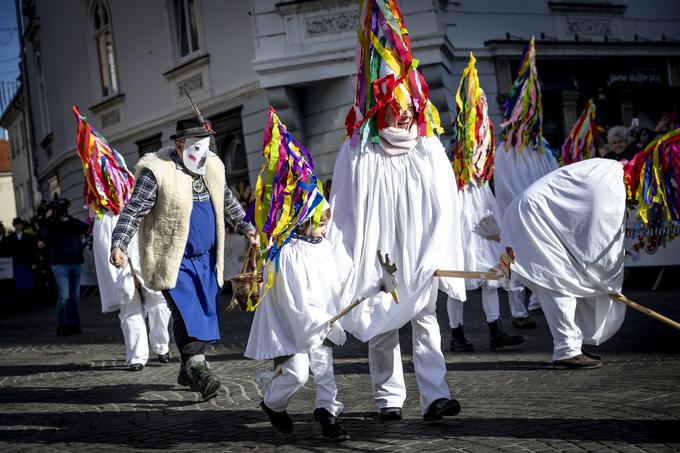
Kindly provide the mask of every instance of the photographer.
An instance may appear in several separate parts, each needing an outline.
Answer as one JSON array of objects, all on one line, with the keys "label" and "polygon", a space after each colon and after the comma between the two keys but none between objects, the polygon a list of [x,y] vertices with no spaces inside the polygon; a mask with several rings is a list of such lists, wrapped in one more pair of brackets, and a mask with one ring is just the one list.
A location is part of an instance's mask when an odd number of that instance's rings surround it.
[{"label": "photographer", "polygon": [[81,235],[85,234],[88,230],[87,224],[70,216],[68,212],[71,203],[65,199],[60,199],[49,204],[46,216],[46,220],[39,233],[38,248],[48,250],[49,261],[58,287],[57,312],[57,335],[62,336],[81,332],[78,308],[80,289],[80,279],[81,265],[84,261],[82,247]]}]

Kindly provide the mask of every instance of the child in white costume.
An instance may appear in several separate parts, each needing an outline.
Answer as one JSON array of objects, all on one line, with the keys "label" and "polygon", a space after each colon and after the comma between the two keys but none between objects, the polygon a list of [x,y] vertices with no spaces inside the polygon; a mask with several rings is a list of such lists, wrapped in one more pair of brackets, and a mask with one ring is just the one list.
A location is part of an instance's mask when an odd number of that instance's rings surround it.
[{"label": "child in white costume", "polygon": [[[132,371],[139,371],[147,363],[149,355],[149,344],[161,363],[167,363],[169,358],[169,339],[168,325],[171,313],[161,292],[148,289],[142,280],[137,242],[137,236],[134,236],[128,247],[128,254],[130,261],[124,269],[117,269],[110,264],[108,258],[111,247],[111,236],[118,217],[105,210],[101,219],[95,219],[93,226],[93,251],[103,314],[119,310],[119,319],[125,342],[126,356],[126,363]],[[141,284],[136,291],[132,270]],[[147,326],[144,318],[148,320],[149,330],[147,336]]]},{"label": "child in white costume", "polygon": [[[456,119],[455,137],[453,141],[453,165],[462,206],[462,218],[461,216],[465,270],[487,271],[496,266],[501,252],[497,242],[483,238],[474,231],[482,216],[496,213],[496,203],[488,183],[493,171],[493,157],[495,145],[492,123],[488,115],[488,108],[485,94],[480,86],[474,57],[471,53],[469,63],[462,75],[456,96],[458,113]],[[479,280],[465,279],[466,290],[474,290],[481,287],[482,304],[490,334],[490,349],[495,350],[522,343],[524,337],[508,335],[501,329],[498,290],[499,284],[498,280]],[[452,335],[450,346],[452,351],[473,352],[475,347],[465,339],[463,324],[463,302],[449,296],[447,302],[447,308]]]},{"label": "child in white costume", "polygon": [[338,323],[330,325],[329,320],[342,309],[339,302],[341,286],[330,243],[325,239],[326,224],[330,211],[326,209],[317,228],[311,232],[311,219],[298,228],[287,245],[282,248],[279,255],[278,272],[273,272],[274,283],[256,309],[245,353],[246,357],[257,360],[274,359],[277,366],[276,374],[263,396],[262,407],[270,418],[274,427],[286,433],[292,432],[293,425],[286,411],[289,400],[308,380],[310,367],[317,387],[314,418],[321,423],[324,440],[339,442],[350,438],[337,423],[337,417],[342,412],[343,404],[338,401],[333,366],[332,346],[344,344],[345,335]]},{"label": "child in white costume", "polygon": [[[536,180],[558,168],[558,163],[542,133],[542,109],[541,86],[536,67],[536,53],[533,37],[526,47],[521,61],[518,75],[514,82],[504,108],[504,120],[501,124],[502,130],[502,141],[495,154],[494,186],[497,205],[496,217],[501,220],[511,202]],[[524,304],[525,292],[523,287],[511,282],[508,298],[514,324],[518,327],[527,322],[529,315]],[[533,294],[529,306],[532,310],[539,307]]]}]

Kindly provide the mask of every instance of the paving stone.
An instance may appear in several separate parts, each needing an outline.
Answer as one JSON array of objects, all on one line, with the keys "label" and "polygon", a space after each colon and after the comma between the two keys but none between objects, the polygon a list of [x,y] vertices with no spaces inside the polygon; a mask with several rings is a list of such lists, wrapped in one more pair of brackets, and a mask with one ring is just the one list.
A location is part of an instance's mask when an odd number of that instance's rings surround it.
[{"label": "paving stone", "polygon": [[[179,365],[177,349],[171,344],[173,359],[167,366],[157,363],[155,354],[142,372],[130,373],[126,369],[117,315],[101,315],[98,298],[88,297],[81,300],[82,335],[54,337],[54,308],[44,308],[0,320],[0,451],[161,451],[377,451],[510,451],[514,452],[565,451],[673,451],[680,447],[680,332],[630,310],[618,335],[597,349],[606,362],[601,369],[586,371],[558,371],[550,368],[552,341],[543,316],[535,316],[539,328],[529,331],[516,331],[504,320],[506,330],[523,334],[528,341],[506,351],[488,352],[488,331],[483,318],[479,294],[473,291],[466,305],[466,332],[478,351],[469,355],[446,351],[450,335],[443,296],[439,301],[438,314],[452,395],[461,401],[462,413],[437,427],[423,424],[412,361],[409,325],[400,331],[407,392],[402,422],[384,423],[375,416],[371,393],[366,345],[352,339],[335,351],[335,367],[340,399],[345,405],[342,424],[352,439],[341,446],[322,442],[318,425],[313,419],[315,386],[312,380],[292,398],[289,410],[295,423],[295,434],[288,436],[275,433],[257,405],[262,398],[254,381],[255,372],[266,365],[242,357],[252,315],[232,312],[222,317],[223,341],[208,348],[211,365],[224,384],[217,398],[203,403],[197,394],[175,384]],[[629,297],[673,318],[680,319],[680,291],[670,292],[630,292]],[[501,293],[502,319],[509,319],[506,297]]]}]

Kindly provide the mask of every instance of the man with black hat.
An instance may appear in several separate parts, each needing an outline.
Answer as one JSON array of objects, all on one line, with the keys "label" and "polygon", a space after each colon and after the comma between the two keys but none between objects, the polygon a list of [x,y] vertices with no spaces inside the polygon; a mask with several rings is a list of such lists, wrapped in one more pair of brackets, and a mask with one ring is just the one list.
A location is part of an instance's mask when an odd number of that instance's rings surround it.
[{"label": "man with black hat", "polygon": [[223,278],[225,221],[256,245],[257,239],[255,228],[243,220],[245,212],[226,184],[224,166],[215,152],[215,142],[211,125],[197,113],[198,118],[183,119],[177,122],[174,147],[167,147],[143,157],[136,166],[136,179],[133,195],[121,214],[112,235],[111,263],[118,268],[125,266],[125,252],[130,239],[138,231],[142,278],[151,289],[163,291],[173,315],[175,341],[180,351],[182,362],[177,382],[200,392],[204,400],[214,398],[221,384],[209,367],[204,355],[205,343],[220,340],[217,297]]}]

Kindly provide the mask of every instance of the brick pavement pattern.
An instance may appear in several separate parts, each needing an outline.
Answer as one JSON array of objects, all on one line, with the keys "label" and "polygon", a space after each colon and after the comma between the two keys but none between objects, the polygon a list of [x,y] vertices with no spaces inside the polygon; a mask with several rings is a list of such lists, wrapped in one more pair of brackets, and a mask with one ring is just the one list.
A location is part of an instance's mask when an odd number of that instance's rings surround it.
[{"label": "brick pavement pattern", "polygon": [[[66,337],[55,337],[54,309],[45,307],[26,314],[6,317],[0,321],[0,451],[119,451],[126,450],[233,451],[255,450],[306,451],[348,450],[369,451],[670,451],[680,448],[680,332],[630,309],[622,328],[613,339],[596,349],[606,361],[601,369],[585,371],[561,371],[550,369],[551,339],[543,316],[535,316],[539,328],[522,332],[528,341],[508,351],[490,352],[478,292],[472,292],[466,307],[466,332],[478,351],[470,354],[448,353],[449,332],[444,298],[440,296],[438,312],[448,370],[447,377],[453,396],[461,401],[462,413],[437,426],[425,425],[420,416],[417,387],[411,361],[410,327],[402,328],[401,336],[408,396],[404,406],[404,421],[386,423],[376,418],[368,372],[366,345],[353,340],[337,350],[335,367],[340,399],[346,405],[342,422],[352,439],[338,446],[322,442],[318,424],[313,421],[314,387],[313,378],[291,401],[289,411],[295,423],[294,435],[276,434],[257,406],[261,398],[253,374],[267,364],[244,359],[242,355],[252,315],[244,313],[225,313],[222,318],[222,342],[209,348],[209,361],[224,385],[216,399],[205,403],[175,383],[179,365],[177,359],[164,366],[152,359],[142,372],[132,373],[125,368],[122,336],[116,314],[99,314],[99,297],[87,297],[80,302],[84,334]],[[668,292],[630,292],[629,297],[680,320],[680,291]],[[505,294],[501,295],[502,315],[509,320]],[[512,331],[509,321],[505,321],[506,330]]]}]

